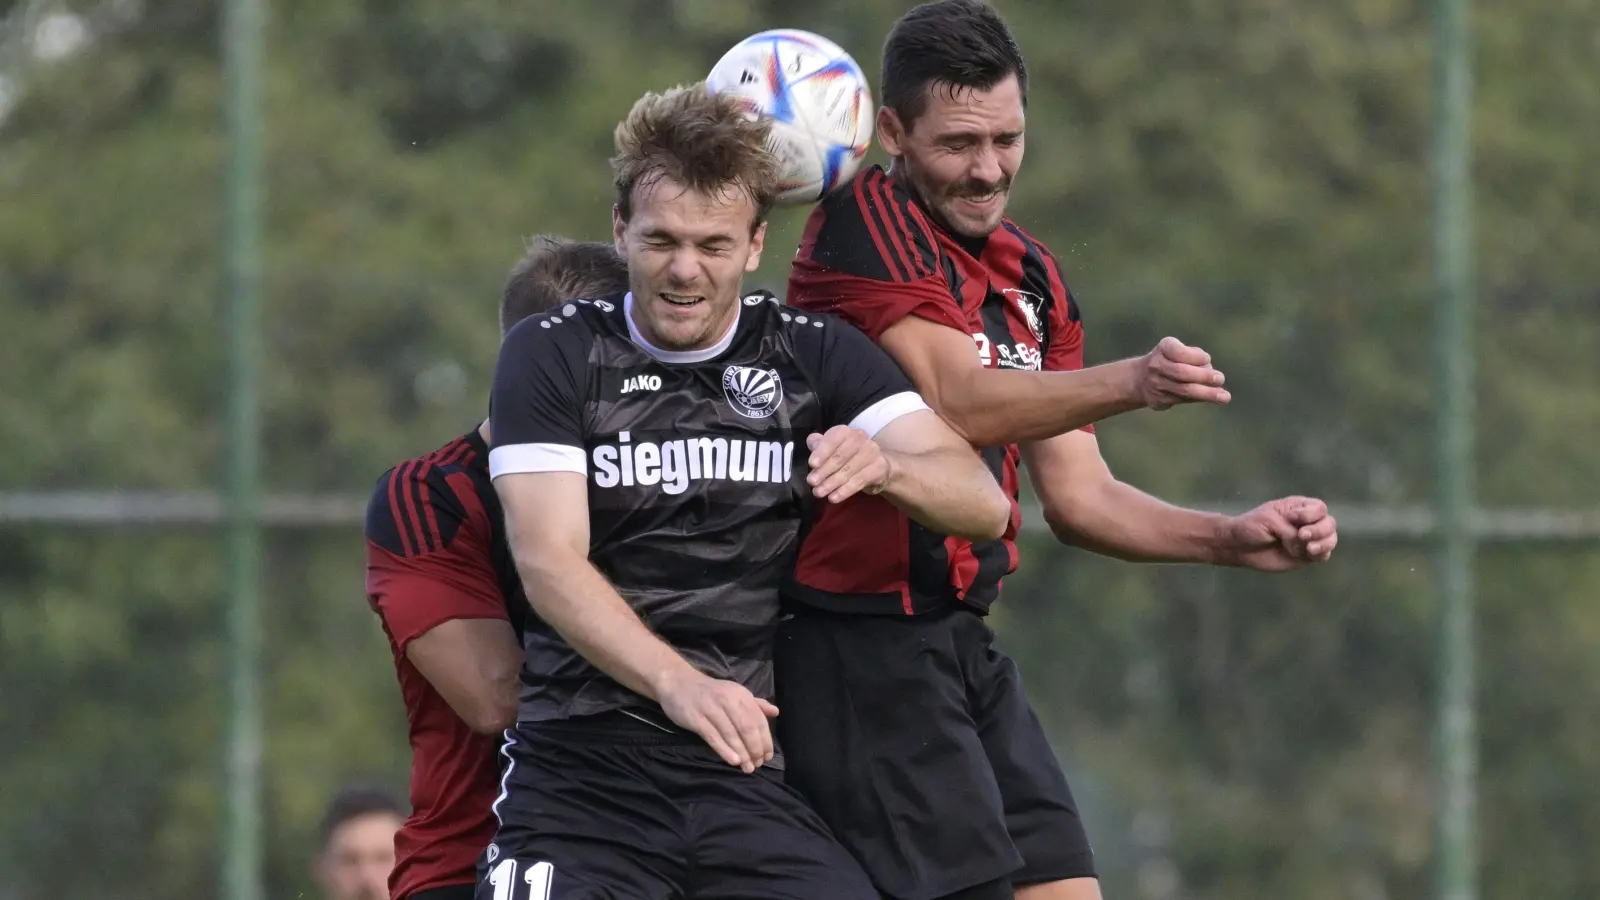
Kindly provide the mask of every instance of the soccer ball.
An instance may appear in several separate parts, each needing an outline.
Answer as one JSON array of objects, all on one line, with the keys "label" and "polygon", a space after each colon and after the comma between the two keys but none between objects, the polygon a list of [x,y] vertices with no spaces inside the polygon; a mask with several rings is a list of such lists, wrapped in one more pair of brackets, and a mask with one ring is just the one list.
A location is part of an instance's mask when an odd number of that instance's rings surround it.
[{"label": "soccer ball", "polygon": [[738,42],[716,63],[706,81],[711,92],[734,95],[754,117],[766,115],[774,121],[769,146],[781,163],[779,204],[798,205],[816,201],[856,174],[870,144],[875,113],[868,83],[856,61],[838,45],[814,33],[793,29],[763,31]]}]

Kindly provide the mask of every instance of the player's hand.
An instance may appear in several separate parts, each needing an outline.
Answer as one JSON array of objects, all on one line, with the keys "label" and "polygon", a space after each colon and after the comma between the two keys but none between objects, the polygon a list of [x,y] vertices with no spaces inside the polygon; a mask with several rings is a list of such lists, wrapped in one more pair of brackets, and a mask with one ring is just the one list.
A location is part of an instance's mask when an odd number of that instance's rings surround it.
[{"label": "player's hand", "polygon": [[892,467],[880,447],[860,429],[839,425],[822,434],[810,434],[807,439],[807,446],[810,451],[809,465],[812,470],[806,479],[816,496],[837,504],[858,493],[878,494],[888,485]]},{"label": "player's hand", "polygon": [[1324,502],[1314,498],[1292,496],[1268,502],[1230,521],[1225,540],[1223,563],[1270,572],[1290,571],[1311,563],[1328,561],[1338,542],[1337,523]]},{"label": "player's hand", "polygon": [[697,671],[693,671],[659,691],[658,699],[667,715],[679,725],[699,735],[727,762],[748,774],[771,759],[775,752],[769,720],[780,713],[772,703],[756,697],[745,687],[732,681],[713,678]]},{"label": "player's hand", "polygon": [[1223,388],[1224,374],[1212,367],[1210,355],[1202,349],[1186,345],[1174,337],[1165,337],[1149,353],[1138,360],[1135,389],[1146,408],[1159,411],[1181,404],[1192,403],[1227,404],[1232,396]]}]

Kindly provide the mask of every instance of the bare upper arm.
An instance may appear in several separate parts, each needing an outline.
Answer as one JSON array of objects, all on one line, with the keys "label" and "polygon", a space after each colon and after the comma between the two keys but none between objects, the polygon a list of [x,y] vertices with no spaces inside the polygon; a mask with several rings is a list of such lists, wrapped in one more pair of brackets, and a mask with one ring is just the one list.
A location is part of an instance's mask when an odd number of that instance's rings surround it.
[{"label": "bare upper arm", "polygon": [[877,431],[873,438],[883,449],[904,454],[916,454],[942,450],[958,450],[972,452],[971,446],[941,417],[929,409],[919,409],[894,419]]},{"label": "bare upper arm", "polygon": [[1077,430],[1043,440],[1023,444],[1020,448],[1031,485],[1043,508],[1046,518],[1052,520],[1061,512],[1069,508],[1090,490],[1113,477],[1099,450],[1097,438],[1092,432]]},{"label": "bare upper arm", "polygon": [[407,658],[462,719],[477,732],[491,733],[508,727],[514,722],[517,698],[517,677],[523,654],[508,620],[493,618],[460,618],[444,621],[408,643],[405,652]]},{"label": "bare upper arm", "polygon": [[971,394],[973,380],[981,375],[983,368],[973,337],[966,332],[911,314],[901,319],[882,332],[878,342],[899,364],[929,405],[942,416],[962,437],[970,439],[970,431],[963,422],[967,399]]},{"label": "bare upper arm", "polygon": [[509,544],[521,563],[533,562],[540,551],[561,553],[569,551],[588,558],[590,535],[586,474],[567,471],[504,474],[494,479],[494,485],[503,507]]},{"label": "bare upper arm", "polygon": [[494,668],[515,668],[520,662],[521,651],[517,643],[514,630],[508,620],[492,618],[461,618],[446,620],[410,642],[406,649],[406,655],[431,682],[430,669],[444,671],[463,660],[483,659],[497,664]]}]

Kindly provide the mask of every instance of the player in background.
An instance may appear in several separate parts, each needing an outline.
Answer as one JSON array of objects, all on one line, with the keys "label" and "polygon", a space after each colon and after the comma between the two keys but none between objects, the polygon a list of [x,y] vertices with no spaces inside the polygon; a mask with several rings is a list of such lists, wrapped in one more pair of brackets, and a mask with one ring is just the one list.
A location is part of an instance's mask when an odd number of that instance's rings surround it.
[{"label": "player in background", "polygon": [[[392,900],[471,900],[476,879],[476,863],[495,830],[490,807],[499,790],[499,734],[514,723],[522,652],[520,635],[527,608],[507,547],[499,505],[488,475],[488,422],[425,456],[401,463],[381,476],[369,502],[366,520],[367,595],[388,636],[407,714],[412,751],[411,812],[394,840],[395,865],[389,883]],[[626,269],[612,245],[536,236],[509,276],[499,305],[502,334],[524,318],[577,297],[607,295],[626,288]]]},{"label": "player in background", "polygon": [[323,900],[384,900],[388,897],[387,882],[395,862],[394,836],[406,813],[398,798],[381,788],[351,785],[342,789],[330,800],[319,827],[320,847],[312,871]]},{"label": "player in background", "polygon": [[[1004,214],[1023,152],[1027,72],[1014,38],[993,7],[978,0],[940,0],[908,11],[893,28],[884,50],[878,134],[893,167],[867,169],[813,210],[791,275],[788,302],[797,308],[833,312],[862,328],[898,361],[931,405],[982,453],[1014,499],[1024,461],[1049,524],[1060,540],[1125,560],[1196,562],[1282,571],[1329,558],[1337,539],[1335,522],[1319,500],[1289,496],[1233,518],[1170,506],[1114,478],[1099,452],[1091,423],[1128,410],[1230,400],[1207,353],[1168,337],[1144,357],[1083,369],[1080,312],[1051,253]],[[1016,563],[1017,510],[1002,540],[974,544],[907,520],[875,497],[825,509],[802,550],[790,599],[796,615],[781,627],[777,660],[781,738],[790,754],[788,774],[891,898],[916,900],[939,897],[1098,898],[1094,861],[1075,802],[1010,660],[996,649],[982,618]]]},{"label": "player in background", "polygon": [[778,172],[766,145],[770,123],[749,120],[733,98],[708,93],[703,83],[643,97],[616,130],[614,237],[628,265],[630,291],[525,320],[504,340],[493,389],[491,473],[504,508],[511,549],[531,606],[518,724],[507,736],[508,767],[478,898],[742,898],[876,900],[870,881],[809,808],[783,781],[771,729],[771,649],[779,612],[779,587],[792,568],[807,507],[839,503],[859,492],[876,493],[933,527],[985,540],[1003,532],[1010,505],[973,450],[921,401],[893,361],[859,332],[828,316],[796,315],[759,294],[741,298],[741,278],[758,265]]}]

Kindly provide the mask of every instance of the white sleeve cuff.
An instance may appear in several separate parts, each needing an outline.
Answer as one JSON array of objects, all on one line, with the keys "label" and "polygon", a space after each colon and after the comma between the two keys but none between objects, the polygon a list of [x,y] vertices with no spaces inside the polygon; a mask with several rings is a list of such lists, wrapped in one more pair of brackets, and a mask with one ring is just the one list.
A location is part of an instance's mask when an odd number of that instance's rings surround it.
[{"label": "white sleeve cuff", "polygon": [[556,472],[570,472],[587,475],[586,454],[583,448],[559,444],[541,443],[530,443],[494,447],[489,453],[489,465],[491,480],[503,475]]},{"label": "white sleeve cuff", "polygon": [[869,437],[875,437],[880,430],[896,419],[913,412],[930,409],[918,393],[908,391],[895,394],[878,401],[860,413],[849,423],[851,427],[865,431]]}]

